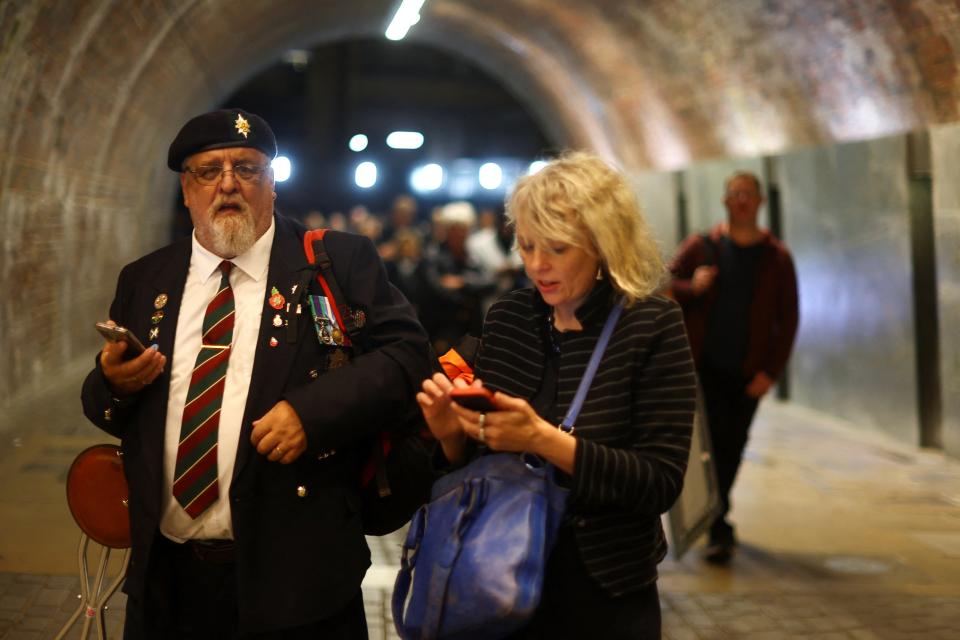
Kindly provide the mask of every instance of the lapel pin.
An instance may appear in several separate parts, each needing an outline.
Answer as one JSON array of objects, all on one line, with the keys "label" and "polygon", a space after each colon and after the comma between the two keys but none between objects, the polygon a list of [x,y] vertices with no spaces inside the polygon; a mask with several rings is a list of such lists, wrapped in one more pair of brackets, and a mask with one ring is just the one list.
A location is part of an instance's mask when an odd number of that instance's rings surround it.
[{"label": "lapel pin", "polygon": [[272,287],[271,291],[271,295],[268,300],[269,304],[273,309],[278,310],[282,309],[285,303],[285,298],[279,291],[276,287]]},{"label": "lapel pin", "polygon": [[155,309],[162,309],[166,304],[168,300],[168,295],[164,293],[160,293],[162,294],[157,295],[154,301],[154,305]]},{"label": "lapel pin", "polygon": [[269,346],[272,347],[277,347],[279,343],[276,337],[271,337],[269,341]]},{"label": "lapel pin", "polygon": [[329,359],[328,364],[328,369],[336,369],[348,363],[349,358],[343,349],[334,349]]},{"label": "lapel pin", "polygon": [[358,309],[352,313],[354,319],[354,323],[357,328],[363,328],[366,320],[365,313],[362,309]]},{"label": "lapel pin", "polygon": [[295,295],[298,287],[298,284],[294,284],[291,288],[291,295]]},{"label": "lapel pin", "polygon": [[274,327],[279,327],[283,325],[283,321],[280,315],[281,314],[275,314],[274,319],[273,317],[272,323]]},{"label": "lapel pin", "polygon": [[157,338],[159,334],[159,327],[152,327],[149,331],[148,336],[148,340],[151,341],[155,341]]},{"label": "lapel pin", "polygon": [[152,314],[151,319],[151,324],[157,325],[162,320],[164,316],[164,312],[161,310],[157,310]]}]

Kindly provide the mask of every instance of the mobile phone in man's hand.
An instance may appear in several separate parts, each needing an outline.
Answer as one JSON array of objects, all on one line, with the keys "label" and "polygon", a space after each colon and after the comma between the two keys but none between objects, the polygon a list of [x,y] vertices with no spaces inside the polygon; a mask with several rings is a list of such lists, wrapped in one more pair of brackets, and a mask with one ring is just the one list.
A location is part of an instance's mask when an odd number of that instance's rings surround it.
[{"label": "mobile phone in man's hand", "polygon": [[143,353],[145,348],[138,338],[128,329],[124,327],[116,325],[112,325],[105,322],[97,322],[95,326],[97,331],[107,340],[111,342],[126,342],[128,346],[124,354],[124,358],[131,358],[136,357]]}]

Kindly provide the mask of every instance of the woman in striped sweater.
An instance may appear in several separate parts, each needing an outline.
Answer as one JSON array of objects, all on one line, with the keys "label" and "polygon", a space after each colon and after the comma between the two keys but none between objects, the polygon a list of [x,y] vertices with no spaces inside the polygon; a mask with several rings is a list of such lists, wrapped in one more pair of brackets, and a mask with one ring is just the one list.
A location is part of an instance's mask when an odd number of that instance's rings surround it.
[{"label": "woman in striped sweater", "polygon": [[[695,379],[681,313],[675,302],[656,294],[665,273],[660,252],[640,214],[638,203],[625,179],[596,156],[580,152],[565,155],[518,182],[508,202],[508,213],[516,230],[518,247],[533,288],[510,292],[491,307],[486,318],[473,381],[494,390],[496,411],[480,414],[450,402],[449,390],[466,383],[437,375],[425,381],[417,400],[448,461],[458,465],[476,454],[476,448],[535,453],[556,466],[570,489],[567,514],[545,574],[543,598],[534,620],[519,638],[660,638],[660,619],[656,566],[667,551],[660,518],[680,494],[688,455],[695,401]],[[619,297],[626,305],[605,352],[572,434],[557,428],[571,402],[608,313]]]}]

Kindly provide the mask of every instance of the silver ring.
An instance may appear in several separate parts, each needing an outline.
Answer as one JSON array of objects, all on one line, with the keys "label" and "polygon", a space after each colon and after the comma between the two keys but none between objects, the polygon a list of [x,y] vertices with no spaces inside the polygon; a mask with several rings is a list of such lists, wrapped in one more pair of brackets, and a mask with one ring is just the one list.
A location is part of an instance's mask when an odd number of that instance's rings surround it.
[{"label": "silver ring", "polygon": [[478,420],[479,428],[479,439],[481,442],[485,442],[485,428],[486,414],[481,412]]}]

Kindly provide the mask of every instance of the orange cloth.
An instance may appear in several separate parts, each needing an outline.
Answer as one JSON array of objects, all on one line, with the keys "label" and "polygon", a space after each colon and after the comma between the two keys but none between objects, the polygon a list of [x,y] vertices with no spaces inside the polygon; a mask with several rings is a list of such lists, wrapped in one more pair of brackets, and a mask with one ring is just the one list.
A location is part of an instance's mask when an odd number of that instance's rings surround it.
[{"label": "orange cloth", "polygon": [[463,380],[468,384],[472,383],[474,379],[473,369],[466,362],[456,350],[450,349],[443,355],[438,358],[446,376],[452,380],[459,378]]}]

